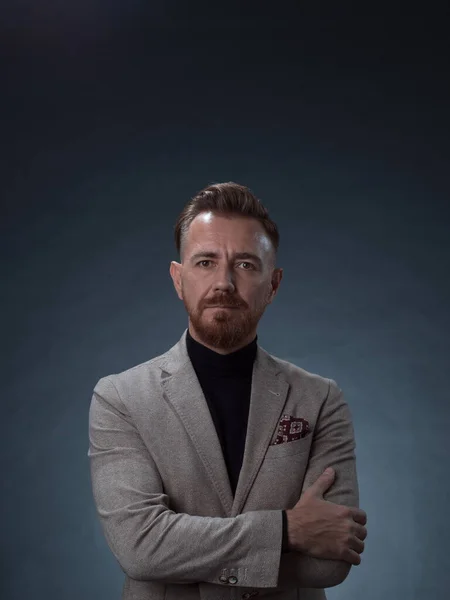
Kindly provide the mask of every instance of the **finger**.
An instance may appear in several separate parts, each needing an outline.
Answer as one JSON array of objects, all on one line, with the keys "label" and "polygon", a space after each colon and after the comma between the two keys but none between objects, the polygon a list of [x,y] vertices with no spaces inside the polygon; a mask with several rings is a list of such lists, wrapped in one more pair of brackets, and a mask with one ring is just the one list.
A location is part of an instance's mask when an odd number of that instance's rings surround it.
[{"label": "finger", "polygon": [[361,540],[365,540],[367,536],[367,529],[363,526],[355,523],[352,529],[353,534]]},{"label": "finger", "polygon": [[360,509],[354,509],[352,515],[354,521],[362,525],[366,525],[367,521],[367,517],[366,512]]},{"label": "finger", "polygon": [[308,489],[307,491],[315,496],[319,495],[322,496],[328,489],[333,482],[335,477],[335,473],[334,469],[330,468],[330,472],[328,469],[324,471]]},{"label": "finger", "polygon": [[353,565],[359,565],[361,562],[361,558],[359,554],[353,550],[349,549],[347,549],[342,558],[347,562]]},{"label": "finger", "polygon": [[365,545],[363,541],[357,537],[353,537],[350,541],[350,548],[359,554],[360,554],[364,551]]}]

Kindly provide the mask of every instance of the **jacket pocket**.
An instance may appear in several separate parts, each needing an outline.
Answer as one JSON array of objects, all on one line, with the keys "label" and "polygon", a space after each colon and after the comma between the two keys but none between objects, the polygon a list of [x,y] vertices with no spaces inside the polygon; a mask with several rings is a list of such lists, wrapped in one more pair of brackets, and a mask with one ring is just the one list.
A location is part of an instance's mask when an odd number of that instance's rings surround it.
[{"label": "jacket pocket", "polygon": [[310,434],[305,437],[294,441],[286,442],[280,444],[270,445],[266,451],[265,460],[270,460],[298,454],[302,454],[309,451],[311,444],[312,435]]}]

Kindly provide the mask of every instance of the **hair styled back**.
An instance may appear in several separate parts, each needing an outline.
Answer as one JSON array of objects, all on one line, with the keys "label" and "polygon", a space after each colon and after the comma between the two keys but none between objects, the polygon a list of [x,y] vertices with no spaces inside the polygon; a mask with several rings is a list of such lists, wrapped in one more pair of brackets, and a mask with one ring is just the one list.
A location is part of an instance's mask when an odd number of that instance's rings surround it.
[{"label": "hair styled back", "polygon": [[276,255],[279,244],[279,234],[277,226],[274,221],[270,218],[267,210],[249,188],[234,182],[226,182],[213,184],[198,192],[186,205],[179,216],[174,229],[176,247],[181,257],[186,234],[192,222],[200,213],[207,212],[228,216],[234,215],[254,218],[261,223],[271,241]]}]

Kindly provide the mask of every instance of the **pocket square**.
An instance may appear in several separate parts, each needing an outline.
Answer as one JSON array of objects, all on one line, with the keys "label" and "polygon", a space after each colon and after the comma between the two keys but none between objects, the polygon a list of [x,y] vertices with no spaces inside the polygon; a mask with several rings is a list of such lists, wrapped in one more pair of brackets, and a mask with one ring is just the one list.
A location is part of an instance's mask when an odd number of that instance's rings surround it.
[{"label": "pocket square", "polygon": [[289,415],[283,415],[280,421],[276,438],[272,445],[290,442],[306,437],[311,431],[310,426],[307,420],[302,418]]}]

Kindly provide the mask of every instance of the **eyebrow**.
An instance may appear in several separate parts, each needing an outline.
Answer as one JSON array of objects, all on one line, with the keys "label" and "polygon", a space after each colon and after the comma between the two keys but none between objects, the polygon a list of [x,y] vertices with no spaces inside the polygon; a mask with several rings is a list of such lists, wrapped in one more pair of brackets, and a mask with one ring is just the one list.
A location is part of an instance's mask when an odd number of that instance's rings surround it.
[{"label": "eyebrow", "polygon": [[[240,252],[233,255],[233,259],[248,259],[252,260],[257,263],[259,267],[262,267],[262,261],[259,256],[252,253],[246,252]],[[200,258],[219,258],[220,256],[218,252],[212,251],[202,251],[196,253],[190,258],[190,262],[194,262]]]}]

